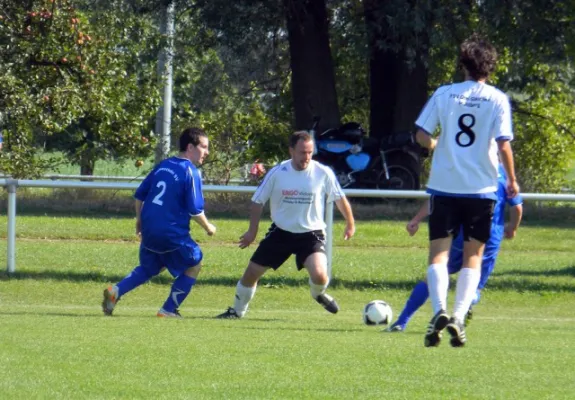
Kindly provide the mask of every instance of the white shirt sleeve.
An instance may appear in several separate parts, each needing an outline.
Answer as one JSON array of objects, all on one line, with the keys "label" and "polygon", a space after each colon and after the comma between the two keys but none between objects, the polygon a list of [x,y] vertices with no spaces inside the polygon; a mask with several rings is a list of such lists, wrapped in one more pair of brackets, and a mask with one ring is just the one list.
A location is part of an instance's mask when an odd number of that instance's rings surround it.
[{"label": "white shirt sleeve", "polygon": [[502,98],[498,103],[494,122],[495,140],[513,140],[512,120],[511,109],[509,98],[504,94]]},{"label": "white shirt sleeve", "polygon": [[439,112],[437,104],[436,97],[441,89],[442,93],[445,89],[439,88],[434,93],[425,105],[415,123],[415,125],[430,134],[433,134],[437,127],[439,123]]},{"label": "white shirt sleeve", "polygon": [[331,168],[326,168],[326,194],[328,202],[333,202],[342,198],[346,196],[345,195],[341,186],[337,180],[333,171]]},{"label": "white shirt sleeve", "polygon": [[279,166],[277,166],[268,171],[262,182],[256,190],[251,200],[256,203],[264,205],[270,198],[273,190],[275,180],[275,176],[278,170],[279,170]]}]

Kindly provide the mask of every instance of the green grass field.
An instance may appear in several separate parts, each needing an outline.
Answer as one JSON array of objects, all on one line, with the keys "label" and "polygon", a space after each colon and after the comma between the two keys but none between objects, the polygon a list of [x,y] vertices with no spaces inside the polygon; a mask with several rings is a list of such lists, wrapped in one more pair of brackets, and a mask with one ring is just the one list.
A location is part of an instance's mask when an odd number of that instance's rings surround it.
[{"label": "green grass field", "polygon": [[[169,291],[170,276],[163,275],[123,297],[112,318],[103,317],[100,308],[102,289],[126,275],[136,263],[138,244],[133,234],[133,218],[32,217],[17,216],[17,273],[13,276],[0,275],[0,399],[53,398],[280,399],[440,399],[571,399],[575,392],[575,247],[575,230],[558,226],[525,224],[516,239],[504,244],[497,266],[467,331],[469,342],[464,349],[452,349],[447,340],[438,348],[423,348],[423,336],[431,311],[428,304],[414,317],[406,332],[397,334],[382,333],[380,328],[362,325],[361,308],[372,299],[385,299],[399,313],[412,285],[425,274],[427,229],[410,239],[403,229],[403,222],[358,222],[356,238],[346,243],[339,238],[344,226],[337,224],[331,294],[338,299],[342,312],[331,316],[310,298],[306,273],[296,271],[292,259],[278,271],[263,277],[246,319],[233,321],[214,320],[214,316],[232,304],[235,284],[254,249],[239,250],[234,243],[248,225],[245,220],[213,219],[219,232],[211,239],[194,227],[205,253],[204,267],[198,283],[181,310],[184,320],[164,320],[154,317]],[[6,236],[0,241],[0,263],[6,264]],[[0,216],[0,235],[6,235],[6,218]]]}]

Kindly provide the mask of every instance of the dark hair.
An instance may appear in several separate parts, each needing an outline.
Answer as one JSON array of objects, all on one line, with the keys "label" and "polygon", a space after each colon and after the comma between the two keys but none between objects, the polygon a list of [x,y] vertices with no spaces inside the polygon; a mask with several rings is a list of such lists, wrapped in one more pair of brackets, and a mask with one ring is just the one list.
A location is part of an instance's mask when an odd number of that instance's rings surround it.
[{"label": "dark hair", "polygon": [[313,138],[309,132],[305,131],[295,131],[291,136],[289,141],[289,145],[291,148],[295,148],[295,147],[300,140],[307,142],[311,140],[313,140]]},{"label": "dark hair", "polygon": [[486,79],[495,69],[497,61],[497,52],[493,45],[484,38],[477,34],[474,34],[461,44],[460,50],[459,61],[460,66],[464,67],[472,78],[475,80]]},{"label": "dark hair", "polygon": [[186,151],[188,146],[190,143],[194,146],[198,145],[202,136],[207,138],[207,134],[200,128],[192,127],[193,128],[188,128],[184,130],[180,136],[179,141],[179,148],[181,152]]}]

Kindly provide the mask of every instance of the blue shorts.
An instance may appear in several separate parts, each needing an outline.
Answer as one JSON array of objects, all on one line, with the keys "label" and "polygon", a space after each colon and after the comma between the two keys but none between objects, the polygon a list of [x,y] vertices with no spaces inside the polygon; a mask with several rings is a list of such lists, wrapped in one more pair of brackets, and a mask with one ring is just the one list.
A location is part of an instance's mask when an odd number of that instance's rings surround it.
[{"label": "blue shorts", "polygon": [[199,245],[190,239],[190,241],[184,244],[175,250],[161,253],[150,250],[141,245],[139,255],[140,261],[140,265],[147,270],[153,275],[157,275],[163,267],[166,267],[172,276],[176,278],[190,268],[196,266],[201,262],[203,255]]}]

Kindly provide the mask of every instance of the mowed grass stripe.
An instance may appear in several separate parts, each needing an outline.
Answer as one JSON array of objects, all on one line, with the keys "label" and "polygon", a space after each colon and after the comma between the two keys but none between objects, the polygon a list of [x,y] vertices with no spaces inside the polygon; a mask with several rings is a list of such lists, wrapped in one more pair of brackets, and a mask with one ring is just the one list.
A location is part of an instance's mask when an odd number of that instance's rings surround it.
[{"label": "mowed grass stripe", "polygon": [[[575,302],[575,250],[565,244],[574,238],[572,231],[547,227],[527,227],[516,240],[505,243],[494,274],[475,309],[475,317],[468,329],[469,344],[463,349],[451,349],[446,336],[440,348],[424,349],[423,335],[432,311],[429,302],[414,316],[406,332],[399,334],[380,333],[381,328],[362,325],[361,312],[367,301],[378,299],[388,300],[396,314],[400,311],[414,283],[424,276],[426,267],[426,231],[424,226],[415,238],[406,237],[402,222],[358,223],[358,236],[346,244],[338,237],[334,254],[334,279],[330,290],[342,308],[337,315],[328,314],[310,296],[306,273],[297,272],[292,259],[277,272],[270,272],[261,281],[247,317],[239,321],[222,321],[212,318],[232,304],[235,285],[254,249],[240,250],[231,245],[221,246],[220,241],[234,243],[247,226],[247,221],[217,220],[219,239],[201,238],[206,262],[196,286],[181,309],[184,321],[156,319],[155,313],[167,297],[172,279],[165,273],[122,298],[112,319],[103,316],[99,308],[103,288],[128,274],[137,262],[138,242],[114,242],[125,230],[132,236],[133,219],[100,225],[99,219],[84,221],[62,219],[56,227],[51,218],[36,217],[24,233],[34,238],[36,225],[44,237],[67,234],[71,240],[18,240],[16,276],[0,275],[0,391],[2,399],[41,398],[276,399],[376,399],[448,398],[483,399],[570,399],[575,391],[573,372],[575,325],[573,309]],[[6,248],[0,245],[0,263],[6,259]],[[336,235],[342,235],[341,222],[336,227]],[[449,291],[450,310],[455,292]],[[77,242],[87,238],[109,238]]]}]

